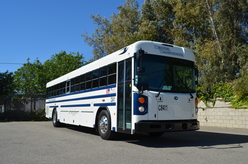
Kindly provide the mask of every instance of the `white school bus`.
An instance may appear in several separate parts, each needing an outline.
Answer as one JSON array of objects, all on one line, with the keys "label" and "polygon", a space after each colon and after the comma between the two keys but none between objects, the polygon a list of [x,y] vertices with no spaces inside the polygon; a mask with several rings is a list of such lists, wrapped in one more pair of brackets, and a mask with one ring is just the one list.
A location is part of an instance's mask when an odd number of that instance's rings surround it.
[{"label": "white school bus", "polygon": [[144,132],[148,133],[152,136],[160,136],[165,132],[176,131],[199,130],[199,124],[197,117],[197,103],[195,82],[197,79],[197,70],[195,66],[195,57],[192,51],[185,48],[159,42],[145,41],[138,41],[120,50],[106,56],[47,83],[46,113],[46,117],[52,119],[52,123],[56,127],[61,125],[61,123],[96,128],[100,136],[104,139],[111,139],[116,132],[132,134],[140,132]]}]

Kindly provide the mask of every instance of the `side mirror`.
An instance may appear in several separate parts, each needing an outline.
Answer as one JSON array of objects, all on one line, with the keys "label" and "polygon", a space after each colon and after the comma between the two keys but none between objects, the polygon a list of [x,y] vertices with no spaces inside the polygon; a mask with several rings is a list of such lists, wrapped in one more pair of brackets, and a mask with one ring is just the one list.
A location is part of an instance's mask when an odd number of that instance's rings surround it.
[{"label": "side mirror", "polygon": [[137,63],[137,73],[144,73],[145,72],[145,68],[143,67],[142,66],[142,62],[144,59],[144,57],[145,51],[140,48],[135,54],[135,56]]},{"label": "side mirror", "polygon": [[140,49],[136,52],[136,60],[139,61],[143,61],[144,59],[144,54],[145,54],[144,50]]},{"label": "side mirror", "polygon": [[195,78],[196,76],[195,81],[195,85],[199,85],[198,81],[199,73],[198,68],[195,64]]}]

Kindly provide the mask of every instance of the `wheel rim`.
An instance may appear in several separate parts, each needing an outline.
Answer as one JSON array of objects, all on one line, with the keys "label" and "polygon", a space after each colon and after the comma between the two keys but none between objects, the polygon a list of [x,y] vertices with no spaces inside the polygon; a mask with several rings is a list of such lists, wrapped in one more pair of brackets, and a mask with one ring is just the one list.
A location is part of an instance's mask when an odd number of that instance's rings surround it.
[{"label": "wheel rim", "polygon": [[55,124],[57,120],[56,116],[57,118],[56,113],[57,112],[53,112],[53,119],[52,117],[53,121],[54,125]]},{"label": "wheel rim", "polygon": [[108,120],[106,116],[102,116],[100,120],[99,121],[99,128],[101,132],[102,133],[106,133],[108,130]]}]

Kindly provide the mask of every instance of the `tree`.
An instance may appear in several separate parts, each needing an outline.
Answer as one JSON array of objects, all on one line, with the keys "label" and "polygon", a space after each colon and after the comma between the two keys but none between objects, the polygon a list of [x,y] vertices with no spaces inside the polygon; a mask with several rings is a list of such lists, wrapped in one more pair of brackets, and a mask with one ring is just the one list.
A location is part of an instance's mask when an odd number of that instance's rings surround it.
[{"label": "tree", "polygon": [[145,0],[141,10],[139,10],[137,2],[133,0],[126,0],[125,4],[118,7],[119,11],[117,14],[113,14],[110,19],[104,18],[98,15],[92,17],[97,26],[94,34],[90,38],[86,32],[83,36],[88,44],[94,46],[94,60],[106,55],[132,43],[138,40],[150,40],[164,42],[186,47],[194,51],[196,56],[196,62],[200,71],[200,83],[204,86],[201,88],[207,88],[219,84],[232,83],[237,78],[243,78],[246,76],[243,72],[247,72],[247,67],[243,63],[247,63],[247,59],[245,56],[248,39],[248,0],[242,0],[235,1],[231,0]]},{"label": "tree", "polygon": [[173,8],[169,0],[147,0],[144,4],[142,9],[140,12],[138,2],[134,0],[126,0],[126,3],[118,7],[119,13],[113,15],[108,19],[99,15],[90,15],[96,25],[95,31],[90,38],[87,32],[82,35],[86,43],[94,48],[93,52],[94,56],[93,60],[96,60],[104,56],[122,48],[135,42],[139,40],[150,40],[171,43],[173,43],[173,36],[172,34],[174,13]]},{"label": "tree", "polygon": [[138,30],[140,38],[146,40],[150,40],[168,43],[172,44],[174,39],[173,36],[172,29],[174,28],[173,23],[175,12],[173,12],[173,6],[170,2],[170,0],[146,0],[143,5],[141,11],[142,12],[139,31]]},{"label": "tree", "polygon": [[12,96],[14,94],[13,83],[14,78],[13,77],[13,73],[11,72],[5,71],[7,72],[1,73],[0,74],[0,98]]},{"label": "tree", "polygon": [[78,53],[80,52],[74,53],[72,52],[68,54],[64,51],[61,51],[60,53],[52,55],[50,59],[44,62],[44,68],[46,71],[44,76],[46,77],[46,82],[50,81],[74,70],[86,64],[86,63],[82,54]]},{"label": "tree", "polygon": [[45,96],[46,92],[46,83],[54,79],[74,70],[84,65],[83,56],[78,53],[72,53],[68,54],[64,51],[60,52],[60,53],[52,55],[50,59],[46,61],[45,61],[43,65],[38,59],[31,63],[28,58],[27,63],[26,63],[14,73],[14,83],[16,87],[15,90],[19,92],[17,93],[25,97],[33,97],[33,98]]},{"label": "tree", "polygon": [[248,23],[247,18],[248,2],[243,0],[239,1],[223,0],[188,0],[184,1],[178,0],[172,0],[174,3],[175,21],[174,19],[175,28],[173,33],[175,40],[174,44],[188,47],[195,51],[196,55],[197,63],[201,73],[201,81],[207,88],[217,83],[223,83],[232,82],[237,76],[240,70],[240,67],[237,61],[240,54],[237,53],[236,49],[241,45],[247,44],[247,25]]},{"label": "tree", "polygon": [[243,105],[245,105],[248,107],[248,71],[248,45],[241,45],[243,46],[239,46],[236,50],[238,54],[240,54],[238,59],[238,63],[241,69],[240,70],[239,78],[234,80],[234,92],[236,96],[233,102],[234,106],[238,106],[236,107],[238,108]]},{"label": "tree", "polygon": [[16,87],[15,90],[16,90],[18,94],[22,95],[24,97],[37,97],[41,95],[41,96],[45,94],[45,87],[44,89],[45,83],[45,77],[44,75],[46,71],[45,70],[42,64],[38,59],[33,62],[35,63],[30,63],[29,58],[26,63],[20,68],[16,71],[14,73],[14,83]]},{"label": "tree", "polygon": [[91,17],[96,25],[97,26],[95,29],[95,34],[94,32],[90,38],[90,35],[89,37],[87,32],[86,32],[81,36],[85,38],[84,39],[86,43],[94,48],[93,52],[94,56],[93,60],[96,60],[104,56],[122,48],[125,46],[130,44],[136,41],[137,32],[140,19],[140,14],[138,10],[138,4],[136,1],[132,0],[126,0],[125,4],[118,7],[118,8],[120,12],[116,14],[114,14],[108,19],[99,15],[91,15]]}]

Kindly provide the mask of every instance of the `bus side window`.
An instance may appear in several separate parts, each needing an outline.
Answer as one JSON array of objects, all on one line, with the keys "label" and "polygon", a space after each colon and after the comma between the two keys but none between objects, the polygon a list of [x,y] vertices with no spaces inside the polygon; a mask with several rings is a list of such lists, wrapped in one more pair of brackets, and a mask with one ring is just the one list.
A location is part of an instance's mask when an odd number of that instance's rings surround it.
[{"label": "bus side window", "polygon": [[117,83],[116,82],[116,63],[114,63],[108,66],[108,85],[111,84]]},{"label": "bus side window", "polygon": [[92,72],[90,72],[86,74],[86,89],[91,89],[92,86],[91,86]]},{"label": "bus side window", "polygon": [[56,96],[60,95],[59,94],[59,84],[57,84],[56,87]]},{"label": "bus side window", "polygon": [[79,76],[75,78],[75,91],[79,91],[80,85],[80,76]]},{"label": "bus side window", "polygon": [[66,82],[66,93],[69,93],[70,91],[70,80]]},{"label": "bus side window", "polygon": [[99,86],[101,87],[102,86],[106,86],[107,84],[107,66],[101,68],[100,68],[99,72],[100,70],[99,75]]},{"label": "bus side window", "polygon": [[73,80],[72,78],[70,82],[71,84],[71,88],[70,92],[74,92],[75,90],[75,78],[73,78]]},{"label": "bus side window", "polygon": [[65,82],[61,82],[63,83],[60,83],[60,94],[64,94],[65,92]]},{"label": "bus side window", "polygon": [[51,89],[51,96],[54,96],[54,86],[52,86]]},{"label": "bus side window", "polygon": [[59,95],[58,94],[58,85],[55,85],[54,92],[55,96]]},{"label": "bus side window", "polygon": [[99,87],[98,81],[99,73],[99,69],[95,70],[92,72],[92,88],[96,88]]},{"label": "bus side window", "polygon": [[80,90],[85,90],[85,75],[81,75],[80,78]]}]

